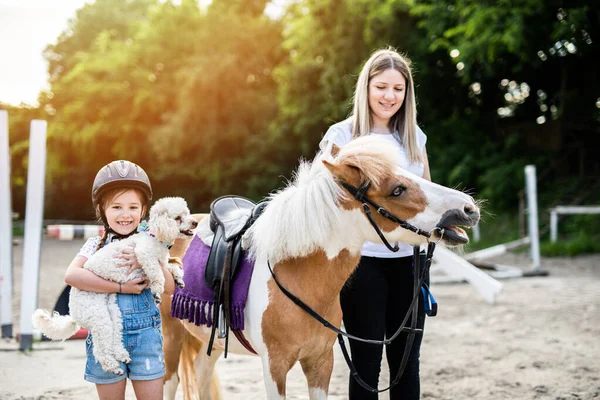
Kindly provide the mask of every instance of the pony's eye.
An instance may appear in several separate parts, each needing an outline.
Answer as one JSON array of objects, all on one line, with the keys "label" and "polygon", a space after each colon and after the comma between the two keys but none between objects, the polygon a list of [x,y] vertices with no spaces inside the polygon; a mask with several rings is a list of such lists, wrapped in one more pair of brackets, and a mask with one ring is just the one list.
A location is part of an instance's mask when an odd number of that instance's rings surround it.
[{"label": "pony's eye", "polygon": [[407,189],[403,186],[396,186],[393,190],[391,194],[392,197],[398,197],[402,195],[405,191]]}]

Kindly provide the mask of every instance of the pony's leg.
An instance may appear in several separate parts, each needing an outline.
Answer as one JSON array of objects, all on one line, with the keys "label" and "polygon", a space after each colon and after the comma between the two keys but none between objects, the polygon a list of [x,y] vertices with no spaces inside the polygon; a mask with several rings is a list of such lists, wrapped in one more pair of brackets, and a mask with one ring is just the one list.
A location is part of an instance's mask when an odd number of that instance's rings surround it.
[{"label": "pony's leg", "polygon": [[334,363],[333,349],[329,348],[326,352],[314,357],[310,357],[300,360],[301,365],[309,387],[309,400],[322,400],[327,399],[329,385]]},{"label": "pony's leg", "polygon": [[265,385],[266,392],[268,400],[284,400],[286,396],[286,380],[287,374],[291,368],[290,363],[286,360],[283,359],[279,360],[270,360],[267,352],[265,354],[261,356],[263,368],[263,378]]},{"label": "pony's leg", "polygon": [[[188,400],[192,395],[188,382],[192,380],[188,371],[192,369],[192,362],[187,359],[189,353],[189,357],[195,357],[197,350],[190,348],[189,344],[186,345],[184,341],[185,331],[182,320],[170,316],[172,296],[163,292],[161,296],[162,300],[159,306],[161,316],[163,333],[164,340],[163,345],[163,349],[165,360],[166,373],[163,379],[164,383],[164,398],[170,400],[174,400],[180,380],[183,385],[184,399]],[[183,276],[183,265],[181,260],[185,254],[192,239],[187,239],[178,238],[171,249],[168,259],[167,268],[173,275],[173,270],[177,269]],[[183,370],[180,374],[179,370],[180,366]]]},{"label": "pony's leg", "polygon": [[166,373],[163,379],[164,383],[164,398],[170,400],[174,400],[176,395],[177,390],[179,383],[178,369],[180,361],[180,355],[182,348],[184,329],[182,321],[170,316],[171,295],[163,294],[161,299],[163,300],[159,306],[161,316],[163,337],[164,338],[163,347],[165,365],[166,369]]},{"label": "pony's leg", "polygon": [[[184,400],[198,399],[198,394],[201,393],[198,387],[196,368],[195,364],[198,358],[202,356],[207,357],[206,352],[206,346],[202,347],[204,342],[193,335],[186,329],[184,329],[183,340],[178,372],[180,377]],[[223,398],[217,373],[213,369],[212,378],[208,376],[204,378],[209,382],[210,388],[204,389],[206,392],[210,391],[210,396],[205,394],[201,399],[208,398],[212,400],[223,400]],[[213,352],[212,355],[218,359],[218,354]],[[213,350],[216,352],[221,352],[218,350]],[[202,350],[203,354],[199,354]]]},{"label": "pony's leg", "polygon": [[214,400],[212,388],[213,376],[216,363],[224,351],[220,349],[213,348],[210,356],[207,355],[207,341],[202,341],[202,343],[197,356],[194,362],[194,370],[196,382],[201,400]]}]

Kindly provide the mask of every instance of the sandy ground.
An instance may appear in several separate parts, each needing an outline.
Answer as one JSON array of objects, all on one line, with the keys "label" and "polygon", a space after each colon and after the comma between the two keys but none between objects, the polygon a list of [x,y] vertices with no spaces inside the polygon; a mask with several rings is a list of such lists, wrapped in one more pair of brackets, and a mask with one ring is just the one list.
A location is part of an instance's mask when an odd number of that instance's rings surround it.
[{"label": "sandy ground", "polygon": [[[470,285],[463,283],[437,284],[432,288],[440,307],[438,316],[427,320],[422,355],[422,398],[441,400],[479,399],[484,400],[509,399],[572,400],[600,399],[600,255],[572,258],[542,259],[542,267],[551,274],[546,277],[533,277],[502,280],[503,286],[495,305],[488,305]],[[13,339],[0,341],[0,399],[94,399],[95,387],[83,380],[85,358],[84,341],[74,340],[61,343],[36,343],[31,353],[18,352],[18,343]],[[219,361],[217,368],[226,400],[265,399],[259,358],[230,355],[227,359]],[[38,303],[40,307],[52,308],[63,287],[62,278],[64,270],[84,241],[43,240]],[[336,346],[336,361],[330,387],[330,399],[347,399],[347,368]],[[23,245],[14,247],[14,331],[19,332],[19,308],[21,297],[21,270]],[[288,376],[288,399],[307,399],[305,380],[297,365]],[[494,261],[529,269],[529,261],[525,255],[508,254]],[[127,399],[134,399],[133,391],[130,385],[127,390]],[[379,397],[387,400],[387,393]]]}]

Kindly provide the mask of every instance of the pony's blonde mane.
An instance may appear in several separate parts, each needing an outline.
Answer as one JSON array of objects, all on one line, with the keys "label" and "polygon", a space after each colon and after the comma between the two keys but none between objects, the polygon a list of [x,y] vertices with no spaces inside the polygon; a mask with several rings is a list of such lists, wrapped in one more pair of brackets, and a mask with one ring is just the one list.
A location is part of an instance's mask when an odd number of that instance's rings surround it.
[{"label": "pony's blonde mane", "polygon": [[309,254],[319,249],[321,244],[325,242],[333,229],[340,223],[341,211],[338,200],[343,194],[341,187],[336,183],[333,177],[321,161],[325,155],[319,153],[313,162],[302,160],[290,183],[283,189],[271,194],[268,198],[269,203],[261,216],[249,230],[246,237],[249,241],[250,254],[254,258],[268,257],[272,264],[290,257],[296,257]]},{"label": "pony's blonde mane", "polygon": [[341,200],[349,195],[337,183],[335,178],[322,162],[324,159],[332,163],[344,164],[358,168],[373,185],[379,185],[384,178],[392,174],[398,163],[398,155],[385,140],[374,137],[363,137],[354,140],[344,147],[334,159],[331,154],[318,153],[313,162],[302,160],[292,180],[287,187],[270,195],[268,205],[261,216],[250,229],[246,235],[251,256],[255,259],[265,257],[273,264],[284,259],[308,255],[318,250],[343,228],[343,211],[339,206]]}]

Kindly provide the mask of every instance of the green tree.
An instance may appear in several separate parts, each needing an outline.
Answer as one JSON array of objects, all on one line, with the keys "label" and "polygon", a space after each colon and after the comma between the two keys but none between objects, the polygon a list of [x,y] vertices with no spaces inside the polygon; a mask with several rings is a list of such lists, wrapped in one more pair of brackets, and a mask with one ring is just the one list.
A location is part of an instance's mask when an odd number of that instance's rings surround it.
[{"label": "green tree", "polygon": [[240,2],[214,1],[200,21],[202,29],[193,41],[194,46],[185,65],[178,71],[176,105],[172,113],[166,115],[163,123],[151,132],[153,148],[160,166],[157,175],[171,192],[184,195],[195,208],[205,210],[215,197],[226,194],[241,194],[258,199],[267,194],[269,188],[265,187],[262,174],[271,162],[264,143],[268,124],[278,113],[276,100],[277,87],[272,76],[273,68],[279,64],[282,54],[280,47],[281,27],[279,22],[269,19],[263,12],[267,0]]},{"label": "green tree", "polygon": [[[137,162],[151,173],[156,169],[156,157],[150,145],[150,131],[161,123],[166,114],[173,111],[177,89],[175,83],[181,67],[187,62],[201,14],[194,1],[184,1],[179,7],[169,3],[149,5],[144,9],[139,7],[136,23],[128,25],[128,35],[122,36],[117,28],[109,25],[99,31],[91,44],[87,45],[87,36],[83,37],[80,50],[68,57],[70,68],[55,79],[45,107],[55,110],[50,131],[49,148],[57,166],[52,175],[53,199],[62,199],[68,193],[79,212],[70,212],[80,218],[85,218],[91,214],[86,206],[89,202],[89,188],[95,172],[103,165],[115,159],[124,158]],[[94,10],[98,11],[98,19],[103,21],[106,1],[87,6],[84,18],[73,23],[75,27],[86,22],[87,18],[94,19]],[[64,212],[58,202],[49,206],[58,212]],[[116,2],[115,6],[122,5],[127,12],[128,3]],[[76,42],[76,37],[69,36],[70,45]]]},{"label": "green tree", "polygon": [[523,187],[523,165],[535,162],[540,172],[540,199],[551,203],[579,190],[593,188],[600,165],[593,153],[598,129],[598,86],[594,60],[598,55],[600,6],[581,0],[456,1],[428,0],[306,0],[290,2],[283,19],[275,21],[263,14],[267,0],[215,0],[204,10],[193,0],[182,0],[180,4],[156,0],[98,0],[83,7],[54,44],[46,49],[52,89],[39,95],[40,108],[11,110],[11,129],[18,135],[11,139],[14,183],[21,185],[27,150],[28,120],[34,115],[49,121],[47,218],[89,219],[93,213],[89,208],[89,187],[97,168],[119,157],[140,163],[151,175],[156,196],[183,195],[194,210],[205,211],[212,198],[225,194],[240,194],[257,200],[281,185],[282,176],[289,176],[301,157],[312,158],[327,127],[347,117],[356,79],[363,62],[373,50],[391,45],[413,60],[418,106],[418,121],[428,136],[428,152],[434,180],[446,185],[472,189],[497,209],[516,209],[516,195]]},{"label": "green tree", "polygon": [[274,71],[279,88],[278,100],[281,110],[277,119],[271,125],[270,143],[278,148],[279,154],[280,174],[289,176],[297,164],[299,157],[313,158],[319,142],[329,126],[346,118],[350,111],[351,106],[350,102],[361,63],[369,53],[369,48],[365,45],[364,38],[365,17],[371,5],[367,1],[325,0],[308,0],[303,2],[298,2],[291,5],[283,22],[285,26],[283,43],[286,53],[286,60]]},{"label": "green tree", "polygon": [[145,19],[148,8],[157,4],[157,0],[130,0],[126,1],[104,0],[97,0],[92,3],[87,3],[76,12],[76,16],[68,22],[68,27],[58,36],[57,43],[47,46],[44,55],[49,65],[50,83],[60,80],[62,76],[67,74],[80,62],[77,56],[78,52],[88,52],[95,45],[98,35],[104,31],[111,31],[115,38],[123,41],[130,39],[137,28],[137,24]]},{"label": "green tree", "polygon": [[[416,66],[417,93],[419,100],[419,119],[429,137],[428,148],[434,179],[446,185],[474,188],[499,209],[516,208],[516,195],[523,187],[523,166],[530,163],[537,164],[542,172],[567,175],[573,174],[575,169],[590,171],[598,170],[598,164],[585,155],[586,143],[591,144],[598,125],[598,112],[595,104],[599,90],[590,60],[598,54],[598,47],[590,41],[598,34],[599,8],[583,1],[549,1],[530,0],[487,2],[460,0],[452,2],[425,0],[389,0],[382,2],[377,20],[383,22],[378,31],[388,32],[392,42],[402,41],[387,24],[400,27],[406,21],[402,11],[407,11],[417,23],[409,41],[403,40]],[[509,176],[515,179],[497,179],[502,176]]]}]

